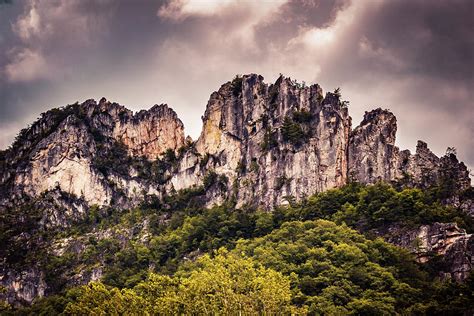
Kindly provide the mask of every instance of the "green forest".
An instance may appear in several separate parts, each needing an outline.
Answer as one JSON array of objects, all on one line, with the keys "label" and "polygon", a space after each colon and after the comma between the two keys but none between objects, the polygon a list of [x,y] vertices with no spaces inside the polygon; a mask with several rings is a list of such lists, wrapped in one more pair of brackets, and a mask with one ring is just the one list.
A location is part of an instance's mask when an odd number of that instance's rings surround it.
[{"label": "green forest", "polygon": [[[277,315],[303,314],[318,315],[456,315],[472,312],[474,287],[473,275],[462,283],[440,280],[435,267],[440,261],[434,256],[427,264],[419,264],[408,251],[385,242],[376,232],[392,223],[411,227],[438,222],[455,222],[470,233],[474,231],[472,219],[457,209],[441,204],[443,192],[439,187],[423,190],[380,183],[373,185],[350,183],[341,188],[326,191],[296,202],[289,198],[289,204],[270,212],[249,208],[236,209],[231,203],[210,208],[203,207],[200,198],[206,187],[198,187],[177,192],[161,201],[149,200],[138,208],[125,210],[92,207],[87,218],[67,229],[44,231],[34,229],[35,222],[26,223],[31,227],[17,227],[16,211],[2,215],[1,242],[12,245],[7,259],[20,265],[34,262],[45,271],[48,284],[52,284],[53,293],[35,302],[31,307],[15,308],[4,303],[1,310],[4,315],[173,315],[179,314],[192,315]],[[76,238],[84,243],[84,250],[79,253],[67,252],[58,257],[45,249],[35,252],[22,253],[12,238],[23,228],[45,239]],[[67,286],[68,272],[77,269],[91,269],[103,265],[103,274],[100,280],[76,287]],[[121,231],[141,226],[144,222],[149,223],[145,238],[139,233],[128,239],[121,238]],[[114,231],[106,236],[97,232]],[[463,195],[472,195],[472,191],[465,191]],[[24,212],[33,212],[31,205]]]}]

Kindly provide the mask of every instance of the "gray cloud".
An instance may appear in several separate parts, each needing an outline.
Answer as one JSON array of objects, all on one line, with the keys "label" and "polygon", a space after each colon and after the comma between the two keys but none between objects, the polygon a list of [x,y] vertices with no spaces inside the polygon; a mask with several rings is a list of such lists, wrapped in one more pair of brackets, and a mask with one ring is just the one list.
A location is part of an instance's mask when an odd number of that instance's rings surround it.
[{"label": "gray cloud", "polygon": [[461,159],[474,166],[474,133],[473,96],[474,16],[473,1],[466,0],[428,2],[420,0],[382,1],[318,1],[314,0],[257,2],[243,1],[153,1],[90,1],[58,0],[54,2],[23,0],[0,6],[0,68],[0,145],[5,148],[19,128],[31,122],[39,113],[52,107],[90,98],[104,96],[136,110],[163,102],[175,108],[192,137],[198,136],[201,126],[200,119],[210,93],[238,73],[260,73],[272,82],[280,72],[307,83],[318,82],[328,91],[341,86],[344,98],[351,101],[351,112],[356,125],[364,112],[378,106],[389,108],[397,115],[399,123],[398,142],[400,147],[413,149],[418,138],[426,140],[438,155],[448,146],[456,146]]},{"label": "gray cloud", "polygon": [[324,27],[330,25],[334,20],[339,10],[347,6],[349,1],[319,1],[315,0],[303,1],[298,1],[292,0],[280,6],[275,14],[271,16],[268,20],[262,22],[255,26],[255,32],[258,39],[257,43],[264,47],[273,46],[285,47],[288,42],[297,35],[302,28],[317,27]]}]

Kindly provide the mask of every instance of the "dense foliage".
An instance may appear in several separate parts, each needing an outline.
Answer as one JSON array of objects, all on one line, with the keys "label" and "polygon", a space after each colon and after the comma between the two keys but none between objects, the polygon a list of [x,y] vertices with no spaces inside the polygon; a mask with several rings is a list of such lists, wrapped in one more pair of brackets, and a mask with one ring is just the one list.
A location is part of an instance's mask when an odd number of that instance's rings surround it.
[{"label": "dense foliage", "polygon": [[238,75],[233,79],[232,84],[232,92],[235,97],[240,96],[238,95],[242,93],[243,81],[243,77]]},{"label": "dense foliage", "polygon": [[311,129],[308,124],[313,119],[313,115],[309,112],[304,109],[302,110],[293,112],[291,116],[286,116],[282,125],[281,130],[282,136],[284,141],[292,144],[296,146],[299,146],[305,143],[309,138],[311,133]]},{"label": "dense foliage", "polygon": [[293,304],[307,306],[310,313],[337,314],[393,314],[411,307],[413,303],[420,299],[420,290],[409,284],[410,280],[404,280],[407,270],[420,274],[416,276],[423,279],[423,275],[409,259],[409,255],[403,251],[387,244],[379,239],[372,241],[365,238],[355,231],[345,226],[339,226],[332,222],[321,220],[300,222],[285,222],[280,228],[263,237],[250,240],[240,240],[236,248],[236,252],[250,255],[263,264],[287,275],[293,275]]},{"label": "dense foliage", "polygon": [[344,223],[365,232],[397,223],[407,227],[414,227],[421,224],[430,224],[436,222],[455,222],[469,232],[474,232],[474,223],[471,217],[459,210],[442,204],[438,195],[439,187],[434,187],[428,190],[423,190],[415,188],[405,188],[397,191],[393,186],[383,183],[368,186],[356,183],[351,183],[339,189],[334,189],[314,195],[300,203],[277,211],[275,216],[288,220],[295,219],[302,220],[318,218],[328,219],[340,223]]},{"label": "dense foliage", "polygon": [[213,259],[208,255],[203,256],[196,261],[192,270],[188,271],[180,271],[173,277],[164,275],[150,274],[146,281],[140,283],[132,289],[124,289],[110,288],[99,282],[93,282],[88,285],[68,291],[62,305],[65,315],[104,315],[125,314],[130,315],[157,314],[172,315],[187,314],[242,314],[246,315],[288,313],[300,310],[290,304],[291,295],[289,278],[276,271],[265,268],[250,258],[244,258],[231,254],[223,249]]},{"label": "dense foliage", "polygon": [[[225,180],[210,171],[205,186],[181,191],[155,203],[145,204],[140,208],[126,211],[93,208],[85,221],[58,233],[55,238],[60,241],[67,237],[83,247],[67,247],[62,255],[43,253],[36,263],[46,271],[47,283],[53,285],[56,292],[64,291],[62,295],[53,295],[37,302],[31,308],[9,311],[13,313],[52,314],[102,314],[162,313],[167,314],[213,314],[217,311],[240,311],[244,314],[286,314],[290,313],[379,315],[402,314],[428,314],[459,313],[468,310],[473,298],[473,279],[469,279],[463,284],[441,282],[428,266],[418,265],[408,252],[371,236],[372,232],[395,223],[415,227],[420,224],[455,221],[469,231],[473,231],[472,221],[459,210],[441,205],[437,190],[401,189],[385,184],[367,186],[354,183],[313,196],[301,202],[278,208],[271,213],[248,209],[241,210],[225,205],[208,209],[202,207],[201,198],[207,188]],[[84,274],[98,267],[103,269],[102,281],[67,290],[66,284],[72,270]],[[33,260],[29,253],[22,260]],[[365,232],[365,236],[353,229]]]}]

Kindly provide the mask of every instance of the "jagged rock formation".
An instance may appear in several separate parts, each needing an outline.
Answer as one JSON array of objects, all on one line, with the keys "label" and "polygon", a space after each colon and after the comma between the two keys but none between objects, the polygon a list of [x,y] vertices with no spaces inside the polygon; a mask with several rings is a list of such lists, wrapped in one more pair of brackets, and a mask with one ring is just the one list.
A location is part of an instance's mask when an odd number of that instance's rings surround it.
[{"label": "jagged rock formation", "polygon": [[[19,214],[16,223],[20,229],[19,234],[12,242],[21,246],[24,252],[35,252],[44,247],[46,241],[32,237],[37,230],[45,230],[58,227],[69,227],[88,216],[90,206],[94,205],[103,206],[112,205],[123,208],[131,207],[140,203],[145,195],[150,194],[161,196],[159,185],[147,179],[138,176],[138,171],[130,164],[131,160],[123,160],[116,164],[109,158],[117,156],[123,159],[128,155],[150,161],[162,156],[168,150],[175,152],[184,145],[184,131],[182,122],[178,119],[174,111],[164,105],[156,105],[147,111],[142,111],[136,114],[117,104],[102,99],[98,104],[92,100],[47,112],[29,128],[22,131],[17,140],[9,150],[1,153],[0,166],[0,212],[7,213],[12,209]],[[10,253],[9,248],[1,247],[0,284],[11,290],[7,295],[8,301],[19,303],[24,302],[31,303],[34,298],[43,296],[48,291],[42,270],[34,267],[15,266],[17,256],[21,258],[20,254]],[[97,272],[80,273],[75,282],[83,284],[97,277]],[[20,209],[26,205],[24,217],[20,215]],[[34,230],[21,232],[21,227]]]},{"label": "jagged rock formation", "polygon": [[399,152],[397,147],[395,147],[395,135],[397,130],[396,119],[394,115],[390,112],[379,108],[370,112],[366,112],[361,123],[351,134],[348,153],[349,167],[349,175],[355,180],[367,183],[372,183],[383,180],[388,181],[393,180],[401,176],[399,168]]},{"label": "jagged rock formation", "polygon": [[[141,111],[132,117],[128,111],[125,119],[122,111],[119,115],[122,119],[117,122],[113,126],[112,137],[124,143],[131,156],[142,156],[152,160],[161,156],[166,150],[170,149],[176,151],[185,144],[184,131],[184,127],[182,123],[178,118],[175,112],[166,105],[156,105],[147,111]],[[105,104],[105,111],[107,106]]]},{"label": "jagged rock formation", "polygon": [[474,263],[474,234],[467,234],[465,230],[459,228],[455,223],[435,223],[431,225],[423,225],[416,229],[409,229],[398,226],[389,227],[382,235],[390,242],[408,249],[417,255],[417,260],[422,263],[426,263],[435,256],[439,256],[440,260],[437,264],[440,276],[447,279],[451,279],[461,281],[468,277]]},{"label": "jagged rock formation", "polygon": [[13,290],[6,294],[8,301],[15,302],[20,305],[24,303],[30,304],[35,298],[44,296],[47,286],[45,282],[43,273],[38,268],[33,268],[17,273],[12,270],[7,270],[6,273],[1,275],[0,280],[1,284],[6,288]]},{"label": "jagged rock formation", "polygon": [[[64,192],[82,198],[90,205],[109,205],[113,199],[118,199],[117,195],[118,189],[127,199],[121,200],[137,200],[136,194],[144,191],[151,194],[158,194],[156,186],[133,176],[134,170],[128,170],[131,176],[113,172],[105,174],[99,170],[96,162],[110,151],[117,150],[117,144],[123,144],[129,155],[154,160],[169,149],[176,151],[184,145],[184,130],[182,122],[178,119],[174,111],[164,105],[157,105],[146,111],[142,111],[136,114],[115,103],[111,103],[103,99],[98,104],[91,100],[62,109],[48,112],[28,130],[23,131],[18,140],[11,149],[5,152],[2,168],[2,188],[0,195],[3,205],[8,205],[12,198],[26,195],[34,197],[57,188]],[[115,166],[105,166],[112,169],[126,166]]]},{"label": "jagged rock formation", "polygon": [[304,87],[287,78],[281,77],[272,85],[264,85],[262,76],[248,75],[225,84],[211,95],[203,120],[203,130],[193,149],[184,156],[172,178],[172,187],[178,190],[197,184],[209,169],[229,178],[229,184],[239,188],[238,192],[228,193],[226,197],[234,199],[238,206],[249,204],[267,208],[285,203],[288,197],[299,198],[346,184],[348,180],[356,180],[363,183],[374,183],[378,181],[402,182],[406,185],[426,187],[448,179],[461,190],[471,187],[467,167],[452,154],[438,159],[427,147],[426,143],[419,141],[414,156],[407,150],[401,151],[395,146],[396,118],[390,111],[379,109],[366,113],[361,124],[351,132],[351,120],[345,107],[337,95],[328,92],[323,99],[322,90],[318,85]]},{"label": "jagged rock formation", "polygon": [[[286,195],[298,198],[344,184],[347,179],[347,166],[346,151],[351,123],[347,108],[343,107],[336,96],[330,93],[323,98],[321,88],[317,85],[302,87],[287,78],[281,77],[272,85],[264,85],[262,76],[250,75],[225,84],[216,92],[212,94],[203,119],[203,130],[196,144],[196,156],[210,158],[203,164],[205,169],[212,169],[228,178],[231,185],[241,188],[231,196],[239,205],[250,204],[267,208],[284,203]],[[180,189],[197,181],[196,164],[190,163],[191,159],[188,155],[172,180],[175,188]]]},{"label": "jagged rock formation", "polygon": [[[98,104],[93,100],[49,111],[30,127],[22,131],[11,148],[0,153],[0,211],[5,212],[30,202],[40,213],[39,227],[67,227],[87,215],[91,205],[131,208],[150,196],[160,199],[174,191],[206,185],[205,202],[208,206],[227,202],[238,207],[248,205],[269,210],[294,199],[298,200],[318,192],[341,186],[352,180],[368,183],[379,181],[395,182],[410,186],[427,187],[445,180],[458,191],[471,187],[467,167],[452,153],[438,159],[428,148],[426,143],[419,141],[415,155],[395,147],[396,118],[390,111],[379,109],[366,113],[361,124],[353,130],[347,107],[336,92],[323,94],[320,85],[305,86],[282,76],[273,84],[265,84],[262,76],[251,74],[227,82],[211,95],[203,118],[203,131],[196,142],[184,138],[184,127],[174,111],[165,105],[156,105],[149,110],[136,113],[102,98]],[[453,227],[440,226],[422,227],[390,241],[408,248],[419,237],[425,250],[446,255],[447,268],[445,272],[456,279],[464,279],[471,268],[472,255],[472,237]],[[13,270],[2,260],[0,283],[10,289],[10,299],[28,301],[45,293],[41,272],[27,268]],[[469,214],[474,214],[473,199],[447,196],[447,202],[458,205]],[[80,274],[76,280],[78,284],[98,277],[100,270]],[[28,243],[26,250],[34,248],[36,241],[28,241],[29,235],[23,235],[16,241]]]},{"label": "jagged rock formation", "polygon": [[362,183],[374,183],[378,181],[405,181],[405,184],[426,188],[442,180],[451,180],[458,190],[463,190],[470,187],[470,181],[468,169],[463,163],[458,161],[454,154],[448,154],[440,159],[430,151],[426,143],[422,141],[418,141],[414,156],[408,150],[400,151],[395,145],[395,136],[397,128],[395,116],[390,112],[380,108],[366,113],[362,122],[351,134],[348,153],[349,157],[349,177]]},{"label": "jagged rock formation", "polygon": [[[327,93],[324,98],[319,85],[303,86],[282,76],[272,85],[265,84],[259,75],[246,75],[225,84],[212,94],[203,117],[203,130],[195,145],[186,143],[182,124],[173,111],[165,105],[154,106],[149,110],[134,114],[122,106],[102,99],[98,104],[91,100],[59,110],[48,112],[30,128],[24,131],[11,150],[2,153],[2,203],[7,206],[12,197],[21,195],[38,196],[44,192],[58,188],[63,191],[82,198],[90,205],[127,204],[131,200],[138,201],[145,193],[160,196],[168,192],[200,185],[208,172],[214,171],[225,179],[227,189],[222,192],[208,192],[209,205],[231,199],[239,206],[248,204],[270,209],[274,206],[284,204],[288,197],[296,199],[342,185],[353,179],[365,183],[380,181],[404,181],[413,185],[426,187],[448,177],[461,189],[469,188],[470,181],[467,169],[463,163],[459,163],[454,155],[438,158],[420,140],[415,155],[395,147],[396,119],[391,112],[379,109],[366,113],[361,124],[351,132],[351,119],[346,108],[335,93]],[[117,143],[122,145],[129,156],[150,161],[162,157],[168,148],[176,153],[181,148],[177,163],[164,172],[164,177],[160,183],[145,181],[139,175],[139,170],[131,168],[120,173],[111,168],[106,172],[95,162],[109,152],[115,154]]]}]

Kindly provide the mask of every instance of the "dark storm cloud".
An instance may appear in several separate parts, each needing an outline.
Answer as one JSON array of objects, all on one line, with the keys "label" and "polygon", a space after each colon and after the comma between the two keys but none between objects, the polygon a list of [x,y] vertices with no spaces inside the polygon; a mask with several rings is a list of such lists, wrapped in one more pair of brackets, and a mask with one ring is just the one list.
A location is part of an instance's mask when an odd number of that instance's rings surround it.
[{"label": "dark storm cloud", "polygon": [[[398,73],[393,76],[393,80],[410,80],[411,84],[401,91],[405,97],[398,97],[401,119],[412,116],[413,124],[405,127],[410,137],[426,137],[439,152],[450,144],[456,145],[460,154],[470,165],[474,165],[474,108],[472,87],[474,86],[474,1],[443,1],[428,2],[424,1],[403,1],[389,2],[378,10],[368,21],[366,36],[374,45],[395,56],[403,65]],[[432,117],[431,123],[426,121]]]},{"label": "dark storm cloud", "polygon": [[320,83],[327,91],[341,86],[344,98],[351,101],[351,112],[356,125],[364,112],[377,106],[389,108],[397,115],[399,124],[399,147],[413,149],[417,139],[425,139],[439,156],[447,146],[456,146],[461,159],[474,166],[473,68],[474,14],[473,1],[352,1],[282,0],[254,2],[233,0],[221,1],[114,1],[110,0],[92,1],[61,0],[47,1],[23,0],[0,6],[0,119],[1,145],[5,147],[20,127],[25,125],[46,109],[88,98],[105,96],[137,110],[161,102],[169,103],[178,113],[194,138],[198,135],[201,125],[200,119],[210,93],[238,73],[260,72],[270,82],[283,73],[301,81]]},{"label": "dark storm cloud", "polygon": [[15,122],[19,123],[13,126],[18,129],[30,122],[41,112],[54,107],[91,97],[101,97],[94,87],[114,76],[126,76],[121,67],[129,67],[138,58],[150,58],[149,52],[166,33],[166,28],[161,26],[155,12],[160,3],[154,2],[75,1],[65,1],[44,2],[30,1],[17,1],[12,4],[0,7],[0,41],[2,49],[0,51],[0,128],[2,132],[1,146],[5,147],[11,139],[11,132],[6,139],[4,130]]},{"label": "dark storm cloud", "polygon": [[473,77],[474,35],[474,2],[469,0],[459,1],[434,1],[430,2],[417,0],[419,1],[395,1],[389,2],[378,10],[377,14],[371,17],[369,22],[372,27],[367,28],[367,35],[376,44],[388,48],[406,62],[408,71],[425,75],[438,76],[451,80],[472,81]]},{"label": "dark storm cloud", "polygon": [[[348,73],[353,73],[351,67],[357,68],[362,62],[364,67],[379,66],[376,58],[393,57],[399,61],[401,67],[397,70],[402,74],[409,74],[438,77],[449,80],[472,81],[473,75],[474,37],[472,36],[474,29],[474,2],[468,0],[447,2],[437,1],[429,2],[428,1],[389,1],[379,4],[372,2],[367,2],[365,10],[361,10],[358,22],[348,32],[344,42],[337,44],[341,49],[336,55],[344,59],[350,67]],[[366,60],[353,56],[356,50],[346,51],[341,48],[357,48],[354,44],[362,40],[366,40],[374,51],[382,52],[381,56],[371,56]],[[386,67],[391,66],[385,62]]]},{"label": "dark storm cloud", "polygon": [[350,1],[320,1],[316,0],[300,1],[291,0],[281,6],[277,12],[267,21],[261,23],[255,27],[256,36],[258,39],[257,43],[264,46],[273,45],[285,46],[293,37],[295,37],[302,28],[315,27],[323,27],[329,25],[334,19],[339,11],[348,5]]}]

